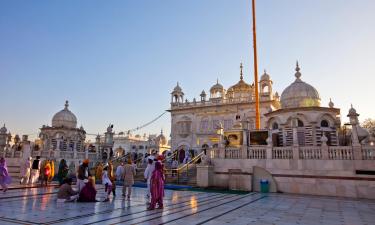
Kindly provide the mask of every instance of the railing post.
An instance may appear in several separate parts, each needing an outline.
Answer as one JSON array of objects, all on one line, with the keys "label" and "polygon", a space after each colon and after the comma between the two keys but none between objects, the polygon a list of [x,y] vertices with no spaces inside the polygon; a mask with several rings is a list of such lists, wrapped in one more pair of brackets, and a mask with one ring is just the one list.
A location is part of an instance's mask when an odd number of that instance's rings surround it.
[{"label": "railing post", "polygon": [[362,146],[360,145],[353,145],[352,152],[354,161],[355,160],[362,160]]},{"label": "railing post", "polygon": [[299,156],[299,146],[293,146],[292,149],[293,155],[293,159],[297,160],[300,159]]},{"label": "railing post", "polygon": [[240,158],[245,159],[249,158],[248,153],[248,147],[246,146],[241,146],[241,153]]},{"label": "railing post", "polygon": [[268,145],[266,148],[266,159],[272,159],[272,149],[273,147]]}]

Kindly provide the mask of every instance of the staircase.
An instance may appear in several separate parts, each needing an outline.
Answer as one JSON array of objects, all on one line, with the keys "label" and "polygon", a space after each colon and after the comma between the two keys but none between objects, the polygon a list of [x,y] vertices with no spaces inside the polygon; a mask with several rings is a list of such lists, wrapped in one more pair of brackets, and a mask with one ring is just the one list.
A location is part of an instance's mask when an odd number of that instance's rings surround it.
[{"label": "staircase", "polygon": [[12,178],[12,183],[18,183],[20,180],[20,169],[21,171],[20,164],[21,160],[24,160],[21,158],[5,158],[6,162],[7,162],[8,172],[9,174]]},{"label": "staircase", "polygon": [[197,164],[202,161],[201,160],[202,155],[203,156],[204,152],[202,152],[187,163],[183,165],[182,165],[176,169],[167,169],[166,172],[166,179],[167,183],[183,184],[187,185],[196,186],[197,178],[197,173],[196,164]]}]

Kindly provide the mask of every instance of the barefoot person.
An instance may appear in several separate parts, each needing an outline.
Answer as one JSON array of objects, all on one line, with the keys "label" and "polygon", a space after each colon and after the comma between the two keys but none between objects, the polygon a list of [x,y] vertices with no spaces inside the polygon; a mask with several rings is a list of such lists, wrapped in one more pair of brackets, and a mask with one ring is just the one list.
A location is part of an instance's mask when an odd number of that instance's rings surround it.
[{"label": "barefoot person", "polygon": [[94,178],[91,178],[91,177],[87,180],[85,180],[85,185],[79,194],[78,202],[95,202],[97,201],[96,198],[97,191],[95,187]]},{"label": "barefoot person", "polygon": [[59,166],[57,177],[58,177],[59,184],[62,185],[65,178],[67,178],[69,170],[69,168],[67,164],[65,159],[61,159]]},{"label": "barefoot person", "polygon": [[152,210],[155,209],[157,203],[159,205],[158,209],[162,209],[163,207],[164,187],[165,177],[163,171],[163,167],[161,163],[156,161],[155,165],[155,169],[152,174],[151,181],[151,203],[149,207],[148,206],[148,210]]},{"label": "barefoot person", "polygon": [[57,194],[57,202],[68,202],[75,201],[78,197],[78,191],[74,191],[71,186],[72,184],[72,178],[66,178],[65,180],[64,178],[63,184],[60,188]]},{"label": "barefoot person", "polygon": [[38,180],[40,173],[41,165],[40,156],[36,156],[36,159],[33,161],[31,169],[31,177],[29,182],[31,183],[29,184],[33,184]]},{"label": "barefoot person", "polygon": [[31,170],[32,162],[32,157],[28,157],[21,166],[21,177],[20,184],[28,184],[29,182]]},{"label": "barefoot person", "polygon": [[104,202],[109,201],[109,197],[111,192],[112,192],[112,182],[110,180],[108,173],[109,166],[107,164],[105,167],[104,165],[102,176],[102,184],[105,185],[106,198],[105,198]]},{"label": "barefoot person", "polygon": [[82,190],[85,185],[84,180],[89,178],[91,175],[88,167],[89,163],[89,160],[87,159],[85,159],[81,165],[80,165],[78,169],[77,182],[77,188],[79,192]]},{"label": "barefoot person", "polygon": [[8,186],[11,182],[11,178],[8,172],[8,170],[6,162],[4,158],[2,156],[0,159],[0,184],[2,187],[3,188],[3,192],[6,192],[8,190]]},{"label": "barefoot person", "polygon": [[134,167],[130,158],[129,158],[126,165],[124,167],[124,175],[123,177],[124,181],[123,190],[123,195],[124,197],[127,196],[127,200],[130,200],[132,185],[134,185],[134,177],[136,173],[136,171]]},{"label": "barefoot person", "polygon": [[146,197],[149,201],[151,194],[150,188],[151,186],[151,177],[153,172],[155,168],[154,160],[154,156],[149,156],[148,159],[148,164],[146,168],[144,173],[144,177],[147,183],[147,192]]}]

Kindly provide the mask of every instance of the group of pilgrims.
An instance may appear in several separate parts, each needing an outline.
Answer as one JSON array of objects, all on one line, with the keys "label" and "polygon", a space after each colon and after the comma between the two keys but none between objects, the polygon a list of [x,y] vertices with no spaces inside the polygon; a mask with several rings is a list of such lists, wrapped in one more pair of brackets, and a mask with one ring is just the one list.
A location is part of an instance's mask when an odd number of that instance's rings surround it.
[{"label": "group of pilgrims", "polygon": [[[115,198],[116,194],[116,183],[123,184],[122,195],[126,200],[131,200],[132,187],[134,184],[134,178],[136,174],[136,164],[132,162],[130,157],[117,167],[115,173],[113,163],[110,161],[104,164],[98,163],[92,175],[89,166],[88,158],[81,163],[76,171],[68,166],[66,160],[62,159],[59,164],[58,170],[56,177],[59,184],[59,190],[57,194],[57,202],[97,202],[96,193],[97,195],[96,182],[103,184],[105,195],[105,202],[110,201],[111,193]],[[147,183],[147,190],[145,194],[147,201],[147,210],[154,210],[158,205],[158,209],[163,208],[164,187],[165,179],[165,169],[163,164],[164,156],[153,154],[147,157],[147,166],[144,173],[144,178]],[[47,186],[55,178],[55,162],[49,159],[43,160],[38,155],[34,160],[30,157],[21,163],[20,180],[20,184],[26,185],[40,183],[41,186]],[[0,158],[0,182],[3,192],[7,191],[12,179],[8,171],[5,158]],[[76,187],[73,189],[73,181],[76,180]]]}]

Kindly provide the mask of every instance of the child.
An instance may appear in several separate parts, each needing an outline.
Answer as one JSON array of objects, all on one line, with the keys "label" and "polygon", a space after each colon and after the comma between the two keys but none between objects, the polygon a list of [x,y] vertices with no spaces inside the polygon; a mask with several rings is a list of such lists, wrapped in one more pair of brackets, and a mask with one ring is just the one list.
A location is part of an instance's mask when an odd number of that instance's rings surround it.
[{"label": "child", "polygon": [[104,201],[105,202],[109,201],[109,196],[112,190],[112,183],[109,178],[108,173],[108,165],[107,165],[103,168],[102,179],[102,184],[106,185],[105,186],[105,191],[107,194],[107,195]]}]

